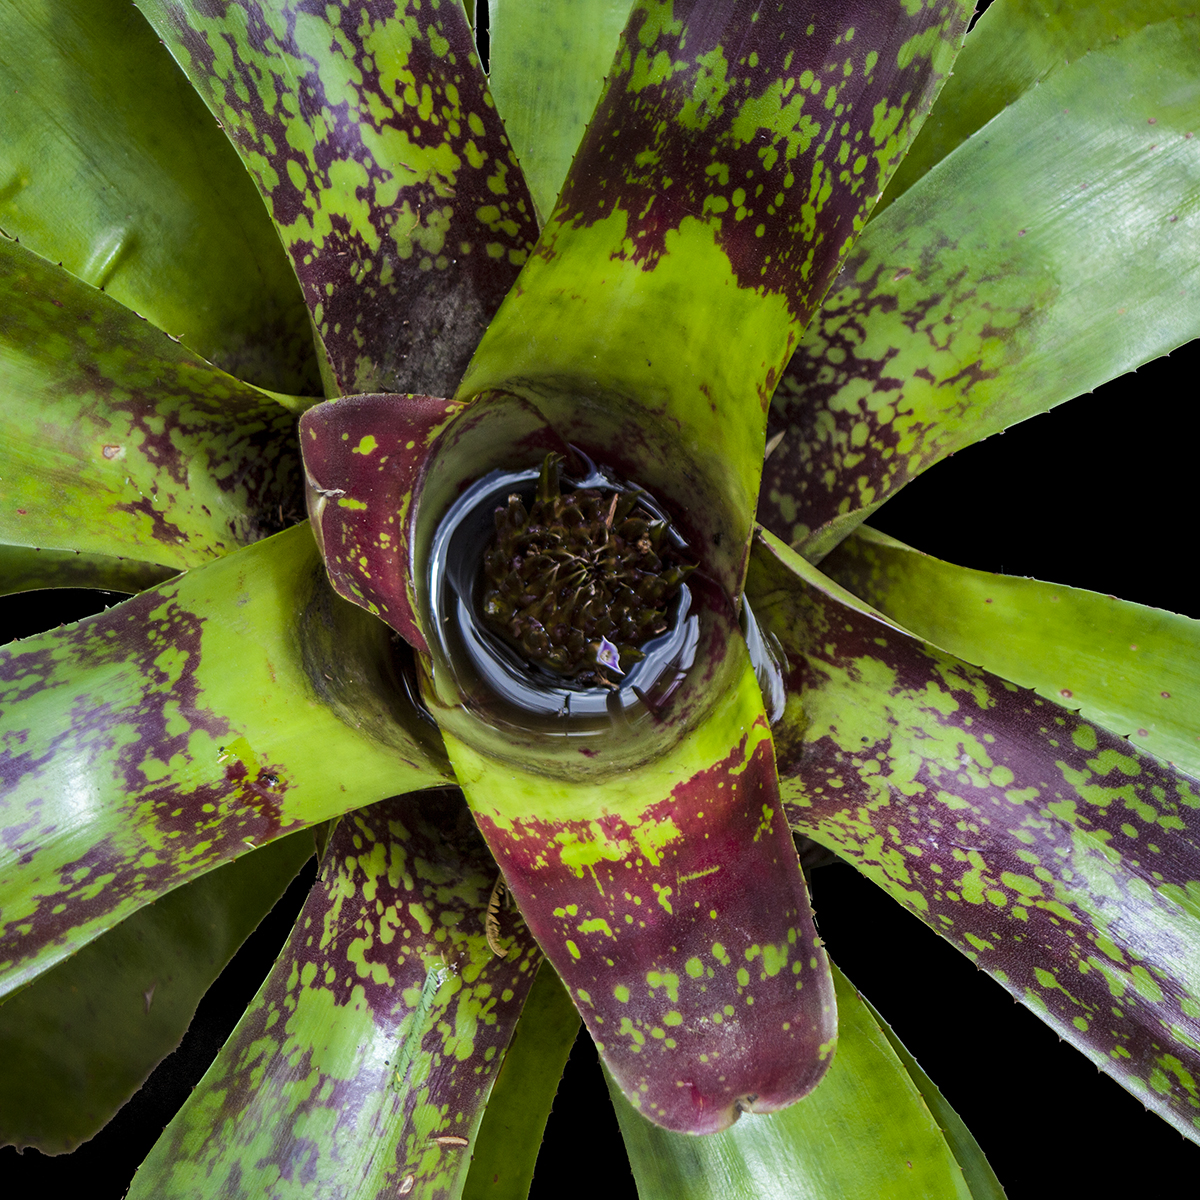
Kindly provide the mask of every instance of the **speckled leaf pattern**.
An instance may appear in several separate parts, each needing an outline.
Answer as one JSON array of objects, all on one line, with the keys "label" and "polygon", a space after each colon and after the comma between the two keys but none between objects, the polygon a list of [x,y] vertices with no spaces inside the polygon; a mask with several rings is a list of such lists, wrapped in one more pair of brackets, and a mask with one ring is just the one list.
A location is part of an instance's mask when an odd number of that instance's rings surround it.
[{"label": "speckled leaf pattern", "polygon": [[629,15],[631,0],[489,0],[489,84],[542,220],[550,214],[611,67],[618,39]]},{"label": "speckled leaf pattern", "polygon": [[875,217],[950,152],[1053,71],[1147,25],[1176,17],[1196,15],[1192,0],[1010,0],[994,0],[971,29],[938,102],[884,192],[875,211]]},{"label": "speckled leaf pattern", "polygon": [[[1200,309],[1194,301],[1200,278],[1194,247],[1200,228],[1200,97],[1193,86],[1200,63],[1200,20],[1157,23],[1055,72],[936,166],[868,226],[796,353],[771,405],[770,431],[783,437],[766,464],[758,519],[815,561],[906,482],[946,455],[1128,371],[1200,335]],[[1108,231],[1099,253],[1096,229]]]},{"label": "speckled leaf pattern", "polygon": [[0,8],[0,226],[27,247],[107,293],[238,378],[278,391],[313,394],[321,391],[310,322],[291,267],[251,180],[220,129],[142,16],[125,0],[12,0]]},{"label": "speckled leaf pattern", "polygon": [[131,594],[153,586],[176,573],[173,569],[131,559],[69,551],[41,550],[35,547],[0,545],[0,595],[43,589],[62,588],[93,588]]},{"label": "speckled leaf pattern", "polygon": [[187,880],[283,834],[408,787],[436,786],[447,774],[434,731],[415,714],[387,628],[330,593],[309,529],[302,525],[70,626],[19,642],[0,654],[0,992],[19,987],[134,911]]},{"label": "speckled leaf pattern", "polygon": [[68,1152],[96,1133],[143,1083],[153,1067],[178,1045],[203,995],[313,852],[313,835],[302,830],[195,879],[135,913],[0,1005],[0,1145],[35,1146],[47,1155]]},{"label": "speckled leaf pattern", "polygon": [[319,0],[238,0],[218,7],[196,0],[142,0],[140,5],[231,138],[259,187],[296,269],[326,361],[323,367],[327,395],[406,391],[451,395],[472,352],[537,236],[533,206],[485,84],[465,14],[458,0],[382,0],[340,6]]},{"label": "speckled leaf pattern", "polygon": [[230,1040],[138,1173],[130,1197],[257,1199],[334,1196],[452,1198],[460,1195],[483,1110],[541,957],[518,915],[503,914],[500,925],[508,955],[496,958],[486,940],[484,922],[496,871],[457,790],[396,798],[345,816],[333,834],[323,860],[322,873],[280,958]]},{"label": "speckled leaf pattern", "polygon": [[779,638],[790,665],[791,695],[783,724],[776,729],[784,798],[793,826],[834,849],[1000,981],[1016,997],[1186,1136],[1200,1142],[1200,803],[1200,783],[1070,710],[938,650],[886,621],[776,540],[758,542],[748,590],[760,621]]},{"label": "speckled leaf pattern", "polygon": [[526,1200],[553,1101],[581,1024],[577,1010],[551,966],[543,960],[525,1003],[472,1148],[471,1164],[460,1200]]},{"label": "speckled leaf pattern", "polygon": [[694,510],[718,513],[738,586],[762,467],[766,407],[800,334],[948,71],[972,6],[955,0],[899,5],[825,0],[801,9],[772,0],[647,0],[634,6],[607,84],[556,207],[521,278],[482,341],[458,394],[506,388],[541,404],[555,427],[587,415],[599,429],[589,441],[622,449],[650,441],[660,428],[671,449],[645,449],[632,476],[665,492],[664,477],[685,472]]},{"label": "speckled leaf pattern", "polygon": [[510,763],[492,762],[446,734],[448,752],[476,819],[534,936],[570,991],[607,1066],[630,1101],[646,1118],[674,1130],[704,1134],[730,1126],[742,1111],[775,1111],[813,1090],[829,1066],[838,1029],[831,981],[787,823],[780,808],[770,735],[755,675],[742,651],[743,670],[697,730],[652,763],[606,776],[535,776]]},{"label": "speckled leaf pattern", "polygon": [[918,552],[864,525],[821,564],[823,570],[851,592],[923,638],[965,660],[1004,677],[1127,737],[1132,744],[1200,778],[1200,620],[1077,588],[963,568]]},{"label": "speckled leaf pattern", "polygon": [[308,510],[332,586],[338,594],[386,621],[419,651],[429,651],[416,614],[410,523],[432,447],[438,435],[465,406],[457,402],[426,396],[366,395],[330,401],[304,414],[300,426],[306,475]]},{"label": "speckled leaf pattern", "polygon": [[118,556],[177,569],[195,566],[295,522],[303,512],[303,490],[294,416],[285,406],[212,366],[100,292],[12,242],[0,238],[0,541],[24,546]]},{"label": "speckled leaf pattern", "polygon": [[643,1122],[614,1087],[610,1089],[641,1200],[726,1200],[730,1197],[752,1197],[759,1200],[991,1200],[1003,1192],[973,1195],[947,1143],[877,1019],[837,967],[832,968],[839,1013],[839,1048],[825,1080],[811,1096],[780,1113],[743,1118],[732,1129],[704,1138],[688,1138]]}]

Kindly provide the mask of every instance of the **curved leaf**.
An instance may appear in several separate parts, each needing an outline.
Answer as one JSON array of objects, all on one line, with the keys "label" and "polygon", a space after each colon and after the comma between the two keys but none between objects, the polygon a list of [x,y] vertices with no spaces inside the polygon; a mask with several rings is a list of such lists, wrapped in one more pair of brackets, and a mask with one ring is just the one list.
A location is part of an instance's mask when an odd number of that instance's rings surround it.
[{"label": "curved leaf", "polygon": [[867,527],[861,527],[822,564],[822,569],[848,590],[926,640],[1126,736],[1131,743],[1200,778],[1200,621],[1105,595],[1046,582],[962,568],[921,553]]},{"label": "curved leaf", "polygon": [[83,554],[77,551],[43,550],[36,547],[0,545],[0,595],[52,588],[89,588],[126,593],[134,593],[152,587],[170,577],[175,571],[157,564],[96,554]]},{"label": "curved leaf", "polygon": [[331,595],[308,526],[301,526],[140,595],[79,624],[25,640],[0,654],[0,992],[16,989],[156,897],[254,847],[393,791],[398,783],[419,787],[440,784],[448,773],[433,731],[420,720],[396,673],[399,668],[386,626]]},{"label": "curved leaf", "polygon": [[874,215],[879,214],[945,156],[1055,70],[1112,41],[1160,21],[1196,14],[1192,0],[994,0],[972,28],[937,104],[883,194]]},{"label": "curved leaf", "polygon": [[228,372],[265,387],[296,394],[320,389],[310,323],[294,277],[261,201],[225,138],[142,17],[124,0],[11,0],[0,11],[0,228],[30,249],[104,291]]},{"label": "curved leaf", "polygon": [[952,657],[891,624],[767,534],[756,546],[748,593],[764,626],[779,639],[791,667],[791,694],[776,734],[785,802],[794,827],[832,848],[994,976],[1007,990],[1188,1138],[1200,1137],[1200,783],[1057,704]]},{"label": "curved leaf", "polygon": [[97,1132],[143,1083],[153,1067],[179,1044],[204,993],[277,900],[314,849],[311,833],[301,831],[207,873],[137,912],[0,1005],[0,1145],[35,1146],[47,1155],[68,1152]]},{"label": "curved leaf", "polygon": [[391,0],[371,8],[327,5],[323,0],[239,0],[217,7],[198,0],[140,0],[140,6],[227,132],[260,188],[301,283],[325,358],[322,370],[328,395],[411,391],[450,396],[480,335],[510,286],[536,237],[534,209],[485,84],[462,5],[456,0],[428,7],[417,0]]},{"label": "curved leaf", "polygon": [[551,1106],[579,1028],[580,1018],[569,996],[551,966],[543,961],[530,991],[495,1083],[473,1149],[469,1173],[462,1194],[462,1200],[526,1200]]},{"label": "curved leaf", "polygon": [[944,1137],[874,1014],[836,967],[832,970],[839,1014],[838,1051],[825,1079],[809,1097],[780,1113],[745,1118],[730,1129],[705,1138],[690,1138],[655,1127],[640,1117],[614,1086],[610,1088],[641,1200],[725,1200],[729,1197],[754,1197],[758,1200],[882,1200],[926,1200],[987,1200],[1003,1192],[971,1192]]},{"label": "curved leaf", "polygon": [[916,1087],[941,1131],[962,1172],[973,1200],[1003,1200],[1005,1192],[978,1143],[965,1124],[873,1005],[859,994],[858,999],[867,1008]]},{"label": "curved leaf", "polygon": [[837,1030],[831,983],[790,832],[779,806],[771,742],[757,681],[744,650],[731,647],[719,702],[681,742],[635,763],[623,763],[613,738],[557,749],[557,770],[533,774],[528,762],[481,752],[448,732],[443,707],[436,708],[452,763],[479,825],[530,928],[574,999],[607,1066],[628,1098],[647,1118],[674,1130],[703,1134],[730,1126],[742,1111],[774,1111],[809,1093],[827,1069]]},{"label": "curved leaf", "polygon": [[624,472],[664,493],[687,494],[686,509],[713,517],[734,594],[738,593],[762,465],[766,406],[799,336],[938,89],[964,32],[970,4],[880,5],[864,0],[822,7],[819,13],[761,0],[644,0],[635,5],[600,103],[536,252],[481,342],[458,393],[465,398],[492,389],[512,391],[539,405],[561,434]]},{"label": "curved leaf", "polygon": [[457,792],[391,799],[346,816],[331,837],[320,876],[278,961],[228,1043],[138,1172],[129,1196],[154,1198],[346,1195],[357,1197],[460,1196],[485,1105],[541,957],[519,917],[501,920],[507,956],[496,958],[484,932],[495,869]]},{"label": "curved leaf", "polygon": [[613,61],[617,41],[629,15],[629,0],[489,0],[489,29],[490,37],[489,84],[542,221],[552,210]]},{"label": "curved leaf", "polygon": [[1200,93],[1193,87],[1200,61],[1200,21],[1192,19],[1157,24],[1057,71],[936,166],[869,226],[800,346],[772,404],[771,433],[782,437],[765,470],[758,518],[815,561],[908,481],[947,454],[1092,388],[1198,336],[1197,307],[1184,302],[1200,271],[1193,249],[1200,226],[1200,154],[1192,131],[1200,127]]},{"label": "curved leaf", "polygon": [[205,362],[100,292],[12,242],[0,238],[0,542],[126,558],[176,569],[195,566],[293,522],[303,512],[299,457],[292,414],[274,400]]}]

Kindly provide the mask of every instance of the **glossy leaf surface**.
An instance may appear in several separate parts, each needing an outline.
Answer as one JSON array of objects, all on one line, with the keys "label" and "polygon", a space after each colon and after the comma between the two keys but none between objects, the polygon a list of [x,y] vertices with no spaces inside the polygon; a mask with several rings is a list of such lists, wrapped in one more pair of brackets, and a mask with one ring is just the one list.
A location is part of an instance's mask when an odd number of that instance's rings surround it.
[{"label": "glossy leaf surface", "polygon": [[1080,715],[953,657],[892,625],[772,538],[757,543],[749,593],[760,621],[779,638],[791,668],[788,712],[776,732],[785,802],[794,827],[835,850],[970,957],[1089,1058],[1189,1138],[1200,1139],[1200,785]]},{"label": "glossy leaf surface", "polygon": [[1098,593],[1035,580],[966,569],[926,555],[864,526],[839,546],[821,568],[837,582],[914,633],[962,658],[1032,690],[1126,737],[1132,744],[1200,778],[1200,621]]},{"label": "glossy leaf surface", "polygon": [[496,870],[457,791],[396,798],[345,816],[331,837],[319,879],[280,958],[227,1045],[138,1172],[130,1197],[270,1197],[315,1196],[394,1197],[400,1195],[456,1197],[460,1194],[483,1110],[541,957],[519,917],[505,915],[500,923],[508,955],[495,957],[483,929]]},{"label": "glossy leaf surface", "polygon": [[448,752],[478,823],[532,932],[571,993],[608,1067],[631,1102],[648,1118],[668,1128],[701,1134],[728,1127],[742,1111],[773,1111],[810,1092],[828,1067],[837,1029],[831,982],[789,830],[779,804],[770,736],[758,686],[747,659],[730,651],[736,669],[716,706],[679,744],[630,770],[607,764],[605,741],[573,751],[583,760],[573,773],[534,774],[522,764],[483,755],[446,733]]},{"label": "glossy leaf surface", "polygon": [[320,390],[310,324],[291,269],[255,190],[228,142],[143,18],[124,0],[13,0],[0,10],[0,228],[39,254],[99,288],[235,376],[278,391],[301,393]]},{"label": "glossy leaf surface", "polygon": [[532,204],[486,87],[462,5],[454,0],[434,6],[395,0],[366,9],[330,6],[318,0],[239,0],[216,8],[199,0],[142,0],[140,6],[227,132],[257,183],[292,260],[326,358],[323,370],[327,395],[408,391],[451,395],[481,334],[515,277],[537,234]]},{"label": "glossy leaf surface", "polygon": [[0,968],[5,992],[19,987],[137,909],[195,876],[302,825],[314,824],[405,785],[416,789],[441,783],[446,770],[434,732],[421,721],[406,693],[386,627],[331,594],[308,528],[302,526],[172,581],[73,626],[30,638],[0,653],[0,773],[3,819],[0,861]]},{"label": "glossy leaf surface", "polygon": [[137,912],[0,1005],[0,1144],[33,1145],[48,1155],[68,1152],[97,1132],[143,1083],[154,1066],[178,1045],[203,995],[313,852],[312,834],[302,830],[203,875]]},{"label": "glossy leaf surface", "polygon": [[927,1200],[989,1200],[998,1193],[973,1195],[939,1128],[873,1014],[837,968],[833,968],[839,1016],[838,1051],[826,1077],[810,1097],[777,1114],[746,1117],[730,1129],[706,1138],[690,1138],[655,1127],[641,1118],[614,1086],[610,1088],[641,1200],[723,1200],[728,1197],[754,1197],[758,1200],[843,1200]]},{"label": "glossy leaf surface", "polygon": [[100,292],[12,242],[0,238],[0,542],[121,557],[177,569],[193,567],[283,527],[303,512],[301,470],[292,414],[273,399],[217,369]]},{"label": "glossy leaf surface", "polygon": [[1002,0],[993,0],[969,34],[943,93],[881,198],[876,216],[950,152],[1052,72],[1099,48],[1159,21],[1196,14],[1191,0]]},{"label": "glossy leaf surface", "polygon": [[859,994],[858,999],[867,1008],[916,1087],[943,1135],[962,1172],[973,1200],[1003,1200],[1005,1191],[975,1138],[962,1120],[872,1004]]},{"label": "glossy leaf surface", "polygon": [[699,531],[705,545],[723,545],[727,591],[737,594],[762,466],[766,406],[799,335],[928,107],[955,55],[971,7],[826,2],[803,9],[755,0],[647,0],[634,6],[605,91],[535,254],[481,343],[458,394],[469,397],[490,389],[514,391],[539,405],[562,435],[660,494],[687,495],[687,507],[712,523]]},{"label": "glossy leaf surface", "polygon": [[135,560],[71,551],[41,550],[34,547],[0,545],[0,595],[50,588],[90,588],[127,593],[141,591],[163,581],[174,573],[173,569]]},{"label": "glossy leaf surface", "polygon": [[629,14],[631,0],[573,0],[489,0],[490,61],[489,84],[542,221],[550,214],[611,68],[618,40]]},{"label": "glossy leaf surface", "polygon": [[579,1014],[551,966],[543,961],[524,1006],[493,1089],[472,1152],[470,1170],[462,1194],[462,1200],[526,1200],[551,1107],[580,1026]]},{"label": "glossy leaf surface", "polygon": [[1158,23],[1055,72],[934,168],[869,226],[802,342],[772,403],[770,430],[783,436],[765,469],[758,519],[815,560],[910,479],[949,453],[1082,393],[1200,335],[1198,308],[1188,302],[1200,270],[1193,250],[1200,227],[1200,99],[1193,85],[1200,62],[1199,22],[1193,19]]}]

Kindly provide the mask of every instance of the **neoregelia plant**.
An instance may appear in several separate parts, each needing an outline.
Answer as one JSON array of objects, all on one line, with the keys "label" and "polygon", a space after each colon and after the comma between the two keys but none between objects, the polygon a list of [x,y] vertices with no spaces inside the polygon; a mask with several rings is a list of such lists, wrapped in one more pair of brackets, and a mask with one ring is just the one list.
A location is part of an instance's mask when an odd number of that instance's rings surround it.
[{"label": "neoregelia plant", "polygon": [[996,3],[955,62],[973,7],[965,0],[493,1],[490,91],[458,0],[328,4],[307,0],[139,0],[138,11],[21,0],[5,12],[0,269],[0,560],[5,590],[88,585],[138,593],[110,611],[12,646],[0,658],[4,838],[0,862],[1,1034],[0,1131],[12,1142],[65,1151],[100,1128],[180,1035],[204,989],[317,844],[322,869],[289,942],[241,1024],[138,1174],[131,1196],[523,1195],[578,1010],[601,1052],[638,1182],[647,1194],[698,1195],[725,1176],[754,1194],[996,1196],[1000,1188],[962,1123],[823,952],[792,833],[836,851],[935,928],[1189,1138],[1200,1132],[1199,626],[1185,617],[933,561],[861,525],[896,490],[945,455],[1183,344],[1200,324],[1178,290],[1196,267],[1199,25],[1182,4]]}]

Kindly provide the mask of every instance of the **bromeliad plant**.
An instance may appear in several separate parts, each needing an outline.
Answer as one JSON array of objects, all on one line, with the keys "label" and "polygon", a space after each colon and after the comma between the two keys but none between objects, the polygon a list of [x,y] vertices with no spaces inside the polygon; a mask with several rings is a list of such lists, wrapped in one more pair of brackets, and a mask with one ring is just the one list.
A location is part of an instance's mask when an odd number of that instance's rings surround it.
[{"label": "bromeliad plant", "polygon": [[976,1144],[889,1030],[829,962],[816,933],[792,832],[837,852],[894,895],[1189,1138],[1200,1131],[1198,623],[1082,591],[953,568],[870,531],[864,518],[939,458],[1190,340],[1199,321],[1177,298],[1196,262],[1200,30],[1184,4],[996,1],[953,64],[973,7],[964,0],[584,0],[492,1],[490,90],[456,1],[139,0],[139,10],[21,0],[4,11],[0,512],[5,589],[87,585],[138,593],[110,611],[13,646],[0,658],[3,795],[0,1119],[7,1140],[61,1152],[98,1130],[181,1035],[200,995],[318,843],[322,869],[288,944],[236,1032],[143,1166],[130,1195],[522,1195],[579,1011],[601,1052],[639,1186],[648,1194],[699,1195],[719,1176],[751,1194],[1000,1195]]}]

